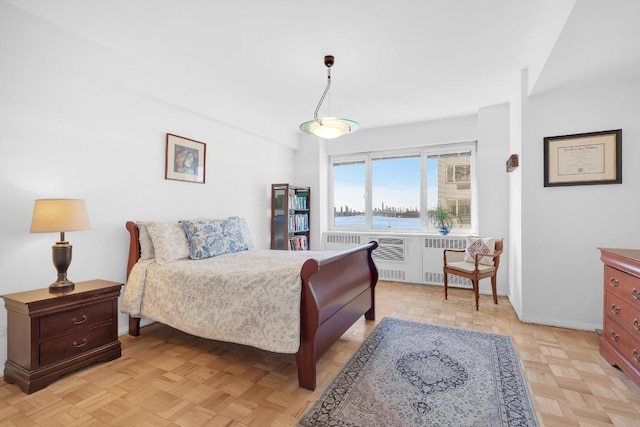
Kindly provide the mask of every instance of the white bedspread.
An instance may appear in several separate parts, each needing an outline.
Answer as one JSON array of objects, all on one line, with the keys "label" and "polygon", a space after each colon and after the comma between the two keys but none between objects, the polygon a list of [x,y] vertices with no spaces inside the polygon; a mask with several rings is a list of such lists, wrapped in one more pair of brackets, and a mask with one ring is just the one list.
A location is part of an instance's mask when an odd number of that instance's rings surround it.
[{"label": "white bedspread", "polygon": [[294,251],[285,251],[253,249],[248,251],[227,254],[203,260],[183,260],[161,265],[151,260],[139,260],[131,271],[126,286],[121,310],[132,316],[152,319],[194,335],[206,338],[248,345],[269,351],[284,353],[294,353],[298,350],[300,338],[300,307],[301,287],[300,270],[305,261],[311,258],[322,259],[336,252]]}]

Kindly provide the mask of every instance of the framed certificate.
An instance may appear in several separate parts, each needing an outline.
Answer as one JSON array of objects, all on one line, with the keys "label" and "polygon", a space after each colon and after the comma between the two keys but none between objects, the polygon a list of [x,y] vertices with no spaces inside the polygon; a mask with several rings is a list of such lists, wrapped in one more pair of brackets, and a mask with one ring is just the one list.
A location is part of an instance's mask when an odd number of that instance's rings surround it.
[{"label": "framed certificate", "polygon": [[579,185],[608,184],[622,184],[622,129],[614,130],[579,134],[549,137],[544,137],[544,187]]}]

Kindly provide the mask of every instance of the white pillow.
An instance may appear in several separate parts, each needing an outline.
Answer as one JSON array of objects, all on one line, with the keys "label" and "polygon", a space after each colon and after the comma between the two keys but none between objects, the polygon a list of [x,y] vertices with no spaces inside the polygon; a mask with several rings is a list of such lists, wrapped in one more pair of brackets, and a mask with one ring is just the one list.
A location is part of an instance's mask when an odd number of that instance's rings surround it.
[{"label": "white pillow", "polygon": [[251,233],[247,222],[245,218],[240,217],[239,219],[240,231],[245,244],[248,250],[254,248],[254,245]]},{"label": "white pillow", "polygon": [[136,222],[139,232],[140,255],[140,259],[151,259],[155,258],[153,243],[150,235],[147,228],[146,224],[143,222]]},{"label": "white pillow", "polygon": [[189,244],[182,224],[176,221],[170,222],[147,222],[146,225],[153,244],[155,255],[155,259],[158,264],[164,264],[178,260],[189,258]]},{"label": "white pillow", "polygon": [[[475,254],[482,254],[493,253],[495,250],[495,237],[487,237],[467,236],[467,244],[464,261],[469,262],[475,262]],[[478,262],[481,264],[493,266],[495,260],[491,257],[480,257]]]}]

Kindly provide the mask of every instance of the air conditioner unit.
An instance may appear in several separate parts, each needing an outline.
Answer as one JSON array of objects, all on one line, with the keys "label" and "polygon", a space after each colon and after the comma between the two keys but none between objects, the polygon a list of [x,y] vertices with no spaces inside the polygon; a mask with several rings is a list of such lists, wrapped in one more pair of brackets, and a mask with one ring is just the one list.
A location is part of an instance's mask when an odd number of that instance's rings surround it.
[{"label": "air conditioner unit", "polygon": [[[443,267],[444,255],[443,253],[444,249],[465,249],[466,245],[466,238],[462,236],[427,236],[422,238],[423,243],[422,248],[422,257],[423,275],[421,283],[429,284],[444,285]],[[449,275],[448,283],[452,286],[467,287],[472,287],[471,282],[467,279],[457,276]]]},{"label": "air conditioner unit", "polygon": [[422,258],[420,248],[420,238],[417,236],[370,236],[366,241],[374,241],[378,242],[378,248],[372,253],[372,257],[378,269],[379,277],[382,280],[416,283],[422,283],[421,275],[422,269]]}]

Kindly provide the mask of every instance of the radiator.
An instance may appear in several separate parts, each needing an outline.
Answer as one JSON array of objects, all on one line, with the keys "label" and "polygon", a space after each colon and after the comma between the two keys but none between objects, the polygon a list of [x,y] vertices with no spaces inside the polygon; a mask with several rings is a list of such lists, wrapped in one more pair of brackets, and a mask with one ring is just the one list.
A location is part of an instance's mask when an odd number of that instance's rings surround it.
[{"label": "radiator", "polygon": [[[377,241],[379,246],[371,255],[375,263],[381,280],[437,285],[443,285],[444,279],[442,270],[444,249],[465,249],[467,239],[463,236],[445,236],[381,235],[361,233],[333,232],[326,232],[324,236],[325,250],[340,250],[349,249],[366,243],[373,240]],[[453,275],[449,275],[449,285],[460,287],[471,288],[473,284],[467,279]]]},{"label": "radiator", "polygon": [[[429,284],[437,284],[441,285],[444,283],[443,268],[444,249],[465,249],[466,245],[466,238],[454,236],[428,236],[422,238],[423,242],[422,248],[423,260],[422,258],[423,279],[422,283]],[[472,287],[471,282],[467,279],[452,275],[449,275],[448,285],[464,287]]]}]

